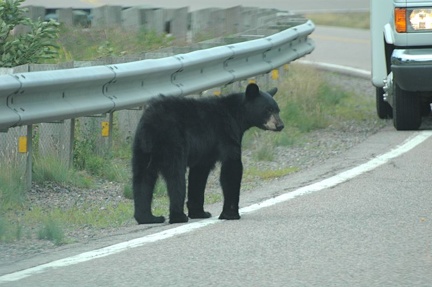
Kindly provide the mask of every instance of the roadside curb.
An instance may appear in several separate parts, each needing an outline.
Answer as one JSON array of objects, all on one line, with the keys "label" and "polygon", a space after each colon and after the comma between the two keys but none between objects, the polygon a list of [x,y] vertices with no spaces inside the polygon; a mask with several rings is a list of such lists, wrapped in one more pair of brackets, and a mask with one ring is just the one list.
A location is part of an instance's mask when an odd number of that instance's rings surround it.
[{"label": "roadside curb", "polygon": [[296,61],[301,64],[313,66],[321,70],[339,73],[355,77],[364,79],[369,80],[371,79],[371,72],[366,70],[348,67],[346,66],[332,64],[320,62],[315,62],[307,60],[298,60],[300,61]]}]

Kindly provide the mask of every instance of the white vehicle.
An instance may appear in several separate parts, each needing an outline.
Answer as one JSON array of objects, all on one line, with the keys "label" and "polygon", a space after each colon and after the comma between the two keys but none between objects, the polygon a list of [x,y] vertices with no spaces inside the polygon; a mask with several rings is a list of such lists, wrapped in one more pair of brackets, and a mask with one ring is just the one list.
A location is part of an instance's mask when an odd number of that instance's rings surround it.
[{"label": "white vehicle", "polygon": [[394,127],[398,130],[416,130],[421,126],[422,117],[430,114],[432,98],[432,1],[424,0],[371,0],[370,4],[371,14],[372,73],[372,82],[376,89],[376,104],[378,116],[382,118],[393,118]]}]

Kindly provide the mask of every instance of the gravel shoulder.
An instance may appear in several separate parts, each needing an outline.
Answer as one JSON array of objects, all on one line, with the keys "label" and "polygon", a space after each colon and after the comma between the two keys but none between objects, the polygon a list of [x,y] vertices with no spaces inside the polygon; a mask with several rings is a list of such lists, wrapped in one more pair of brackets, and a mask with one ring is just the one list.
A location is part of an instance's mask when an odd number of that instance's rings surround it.
[{"label": "gravel shoulder", "polygon": [[[245,169],[255,165],[260,168],[272,168],[284,166],[295,166],[304,170],[350,149],[391,123],[374,117],[366,121],[344,122],[337,126],[315,131],[309,134],[304,145],[293,147],[277,147],[275,160],[271,162],[257,162],[251,159],[251,155],[246,150],[243,156]],[[95,229],[88,227],[72,228],[65,235],[69,243],[61,246],[57,246],[48,240],[39,240],[33,237],[27,238],[11,243],[0,243],[0,268],[41,255],[48,254],[103,240],[110,237],[129,234],[133,237],[132,233],[140,231],[144,228],[137,225],[131,215],[130,219],[123,223],[121,227],[102,229]],[[34,185],[28,196],[31,206],[55,206],[64,208],[97,201],[102,213],[106,205],[115,205],[121,203],[128,203],[132,205],[132,201],[123,197],[123,185],[111,182],[100,182],[97,188],[85,190],[73,187],[65,187],[49,183],[43,186]],[[374,97],[375,91],[369,81],[335,74],[329,74],[328,79],[331,83],[350,90],[356,90],[359,95],[366,97]],[[221,193],[218,181],[218,172],[216,168],[209,180],[207,192]],[[247,192],[269,183],[258,179],[250,181],[243,185],[242,192]]]}]

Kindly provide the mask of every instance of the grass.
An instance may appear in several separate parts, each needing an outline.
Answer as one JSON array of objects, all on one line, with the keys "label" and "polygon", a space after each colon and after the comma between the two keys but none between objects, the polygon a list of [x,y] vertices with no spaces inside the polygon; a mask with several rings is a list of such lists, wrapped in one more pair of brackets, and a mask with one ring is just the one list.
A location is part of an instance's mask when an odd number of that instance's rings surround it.
[{"label": "grass", "polygon": [[250,168],[245,170],[245,176],[247,177],[258,178],[262,180],[269,180],[279,178],[290,174],[299,171],[299,168],[295,167],[286,167],[288,168],[274,169],[268,169]]},{"label": "grass", "polygon": [[109,57],[118,57],[141,54],[147,52],[156,50],[165,47],[171,46],[173,39],[163,35],[158,35],[154,32],[142,29],[135,31],[126,31],[121,28],[110,28],[102,29],[98,28],[84,29],[62,26],[58,41],[60,57],[55,62],[64,62],[73,60],[77,61],[84,60],[92,60]]},{"label": "grass", "polygon": [[21,240],[22,236],[22,229],[21,225],[13,223],[7,220],[3,217],[0,217],[0,242],[12,242],[17,240]]},{"label": "grass", "polygon": [[[130,151],[131,149],[129,143],[121,140],[118,132],[113,131],[113,145],[109,151],[106,140],[101,140],[98,133],[93,132],[97,131],[100,124],[98,119],[92,118],[94,119],[78,120],[76,122],[76,127],[74,145],[73,165],[76,170],[84,171],[95,177],[101,177],[110,181],[121,182],[126,182],[129,178],[129,169],[125,165],[125,161],[130,161]],[[116,115],[114,115],[114,130],[118,126],[117,122],[118,120]]]},{"label": "grass", "polygon": [[304,16],[309,19],[313,21],[315,25],[324,25],[329,26],[344,27],[358,29],[370,29],[370,14],[367,12],[341,12],[339,13],[315,13],[305,14]]},{"label": "grass", "polygon": [[20,207],[24,205],[26,201],[26,194],[24,190],[24,181],[22,177],[23,176],[21,171],[17,166],[13,166],[7,167],[0,167],[0,212],[2,213],[8,210],[12,210]]},{"label": "grass", "polygon": [[33,181],[40,184],[48,181],[51,182],[55,182],[59,183],[63,185],[69,185],[71,184],[78,187],[87,188],[94,186],[94,179],[89,174],[85,172],[81,172],[74,169],[71,169],[57,157],[51,155],[45,156],[40,156],[36,155],[34,159],[33,172]]},{"label": "grass", "polygon": [[42,223],[44,228],[51,225],[59,229],[67,229],[67,226],[75,227],[78,226],[84,226],[101,229],[120,226],[132,218],[132,211],[128,203],[122,202],[111,202],[105,203],[101,206],[90,202],[83,202],[85,203],[75,205],[68,207],[56,207],[49,209],[47,209],[41,206],[34,207],[30,212],[26,213],[23,219],[27,224],[34,225]]},{"label": "grass", "polygon": [[64,232],[58,221],[52,218],[47,218],[43,223],[42,227],[39,229],[38,234],[38,239],[44,239],[52,241],[55,245],[61,245],[66,242],[65,241],[65,237]]}]

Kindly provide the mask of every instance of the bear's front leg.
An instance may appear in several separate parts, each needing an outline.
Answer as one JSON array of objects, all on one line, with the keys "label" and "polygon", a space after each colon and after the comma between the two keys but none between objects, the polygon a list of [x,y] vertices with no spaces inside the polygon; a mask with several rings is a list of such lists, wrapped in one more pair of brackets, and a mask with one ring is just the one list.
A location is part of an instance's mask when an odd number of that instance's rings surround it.
[{"label": "bear's front leg", "polygon": [[240,219],[239,211],[239,201],[240,191],[243,169],[242,163],[240,159],[230,159],[222,163],[221,170],[220,180],[223,192],[224,198],[223,210],[218,219],[236,220]]},{"label": "bear's front leg", "polygon": [[211,213],[204,211],[204,199],[205,187],[207,182],[208,176],[211,170],[212,166],[207,166],[203,165],[201,166],[194,166],[189,169],[188,186],[188,199],[187,203],[188,211],[188,216],[193,219],[204,218],[211,218]]}]

